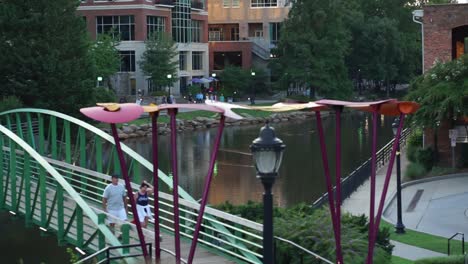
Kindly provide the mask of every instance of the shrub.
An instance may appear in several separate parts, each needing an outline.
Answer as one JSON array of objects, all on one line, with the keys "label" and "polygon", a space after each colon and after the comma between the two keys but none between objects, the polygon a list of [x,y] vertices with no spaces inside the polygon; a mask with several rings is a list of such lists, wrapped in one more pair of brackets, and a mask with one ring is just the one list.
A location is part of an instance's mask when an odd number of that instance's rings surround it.
[{"label": "shrub", "polygon": [[446,257],[442,257],[430,258],[422,259],[415,261],[415,264],[463,264],[464,262],[464,256],[448,256]]},{"label": "shrub", "polygon": [[166,96],[168,95],[167,92],[159,90],[157,91],[155,91],[151,93],[151,96],[155,96],[153,97],[160,96]]},{"label": "shrub", "polygon": [[6,111],[23,107],[23,104],[19,98],[15,96],[5,96],[7,97],[3,97],[1,101],[0,99],[0,112],[2,112]]},{"label": "shrub", "polygon": [[468,144],[459,144],[459,145],[461,149],[458,162],[458,165],[463,168],[464,167],[468,167]]},{"label": "shrub", "polygon": [[416,163],[423,165],[426,170],[429,171],[431,170],[434,164],[434,152],[432,148],[427,148],[425,149],[419,148],[416,153]]},{"label": "shrub", "polygon": [[407,143],[407,149],[406,151],[408,160],[412,162],[416,162],[416,157],[418,149],[422,148],[423,132],[421,129],[415,129],[413,133],[409,136]]},{"label": "shrub", "polygon": [[456,173],[457,171],[456,169],[449,167],[440,167],[434,166],[431,171],[430,170],[429,176],[437,176],[451,174]]},{"label": "shrub", "polygon": [[96,103],[115,102],[116,102],[116,96],[113,90],[107,89],[100,87],[96,87],[94,90],[94,100]]},{"label": "shrub", "polygon": [[424,166],[418,163],[410,163],[407,167],[405,174],[405,177],[412,180],[418,179],[426,175],[427,171]]}]

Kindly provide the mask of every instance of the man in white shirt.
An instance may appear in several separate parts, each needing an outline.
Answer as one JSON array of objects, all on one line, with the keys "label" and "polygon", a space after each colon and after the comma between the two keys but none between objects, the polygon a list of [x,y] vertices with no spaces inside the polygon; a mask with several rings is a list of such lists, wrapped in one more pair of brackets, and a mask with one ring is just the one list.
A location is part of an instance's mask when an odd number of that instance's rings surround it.
[{"label": "man in white shirt", "polygon": [[[123,221],[127,221],[127,202],[125,194],[125,190],[124,186],[118,183],[118,175],[112,175],[112,183],[107,186],[104,191],[103,196],[103,208],[105,212],[116,218]],[[113,229],[116,221],[113,217],[108,217],[108,222]]]}]

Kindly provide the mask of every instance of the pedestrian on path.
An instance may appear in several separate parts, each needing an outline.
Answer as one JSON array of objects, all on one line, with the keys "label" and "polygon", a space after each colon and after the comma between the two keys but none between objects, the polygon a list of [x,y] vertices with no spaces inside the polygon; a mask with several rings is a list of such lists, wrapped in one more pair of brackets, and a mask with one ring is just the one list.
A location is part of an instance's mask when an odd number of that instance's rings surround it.
[{"label": "pedestrian on path", "polygon": [[116,222],[115,218],[116,218],[122,221],[127,221],[127,201],[125,195],[125,189],[123,185],[119,184],[117,175],[112,175],[112,182],[104,190],[102,202],[104,211],[113,217],[108,217],[107,221],[110,225],[113,231]]},{"label": "pedestrian on path", "polygon": [[145,181],[144,180],[141,184],[138,192],[134,193],[138,215],[139,220],[143,228],[146,228],[148,224],[148,220],[153,218],[151,212],[151,210],[149,204],[149,195],[153,194],[153,190],[154,188],[152,185]]}]

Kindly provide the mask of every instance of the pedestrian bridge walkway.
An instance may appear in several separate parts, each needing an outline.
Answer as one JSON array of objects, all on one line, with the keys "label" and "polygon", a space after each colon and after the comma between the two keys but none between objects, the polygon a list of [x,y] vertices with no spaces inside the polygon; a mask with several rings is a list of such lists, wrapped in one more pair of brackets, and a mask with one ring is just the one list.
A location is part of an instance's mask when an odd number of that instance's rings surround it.
[{"label": "pedestrian bridge walkway", "polygon": [[[120,248],[123,245],[137,243],[137,233],[134,225],[128,222],[120,223],[113,233],[105,223],[106,215],[101,209],[101,196],[105,187],[110,181],[110,174],[121,174],[113,138],[101,130],[80,120],[57,112],[37,109],[19,109],[0,113],[0,209],[8,210],[11,214],[24,217],[28,226],[35,225],[44,232],[55,233],[59,242],[73,244],[77,250],[93,261],[104,258],[109,247],[119,248],[110,252],[110,256],[137,255],[142,253],[139,247]],[[262,225],[251,221],[210,208],[206,208],[194,263],[261,263],[262,235]],[[162,230],[162,263],[174,263],[173,216],[172,195],[160,191],[173,189],[171,178],[159,170],[158,176],[160,181],[159,220]],[[187,257],[198,213],[199,205],[186,191],[179,187],[179,193],[182,245],[182,259]],[[133,176],[133,189],[136,191],[144,170],[152,172],[152,164],[128,147],[122,145],[126,160],[129,165],[129,174]],[[144,232],[146,241],[154,245],[154,235],[152,222]],[[134,258],[126,258],[127,262],[141,263],[142,259]]]}]

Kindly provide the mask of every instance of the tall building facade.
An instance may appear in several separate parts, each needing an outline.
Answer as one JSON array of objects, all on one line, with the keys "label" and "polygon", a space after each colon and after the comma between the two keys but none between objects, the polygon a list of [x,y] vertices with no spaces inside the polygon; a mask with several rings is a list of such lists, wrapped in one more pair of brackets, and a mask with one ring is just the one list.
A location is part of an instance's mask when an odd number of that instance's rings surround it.
[{"label": "tall building facade", "polygon": [[193,78],[207,77],[209,73],[208,34],[208,14],[204,0],[82,0],[77,12],[86,20],[88,30],[92,38],[96,39],[98,34],[109,33],[119,34],[121,42],[118,48],[121,58],[121,65],[118,73],[111,78],[111,84],[118,95],[136,95],[140,90],[143,95],[148,95],[156,91],[159,86],[154,84],[149,77],[144,74],[139,65],[142,56],[145,50],[145,40],[154,32],[165,32],[171,35],[176,43],[179,54],[175,59],[179,62],[178,74],[174,77],[174,85],[165,89],[176,95],[185,93]]},{"label": "tall building facade", "polygon": [[209,24],[208,28],[210,53],[210,71],[221,71],[228,65],[240,66],[246,69],[252,68],[253,64],[255,67],[266,68],[271,55],[271,49],[276,46],[280,36],[281,23],[287,18],[291,5],[291,1],[287,0],[210,0],[208,3],[208,20]]}]

